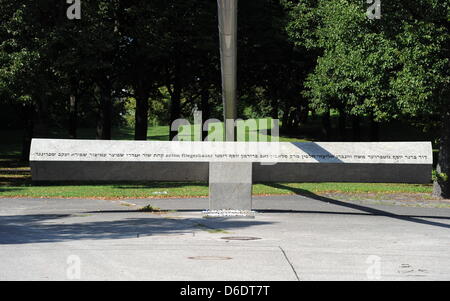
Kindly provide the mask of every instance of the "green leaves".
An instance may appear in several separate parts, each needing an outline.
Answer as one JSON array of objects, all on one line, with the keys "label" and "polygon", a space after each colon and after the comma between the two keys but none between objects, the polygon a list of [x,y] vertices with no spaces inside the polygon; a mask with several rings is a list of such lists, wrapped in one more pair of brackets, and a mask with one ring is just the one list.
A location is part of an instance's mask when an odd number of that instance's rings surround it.
[{"label": "green leaves", "polygon": [[378,120],[386,120],[409,114],[414,116],[439,113],[442,106],[449,105],[449,97],[442,97],[448,95],[449,79],[449,32],[448,25],[442,18],[442,10],[447,11],[450,4],[432,0],[410,1],[405,4],[383,2],[383,15],[381,20],[368,20],[365,14],[365,7],[358,2],[343,0],[334,0],[314,1],[310,0],[295,4],[291,2],[285,6],[290,9],[290,21],[286,28],[290,37],[297,45],[317,50],[321,53],[313,73],[309,75],[305,85],[308,89],[304,93],[312,102],[313,107],[320,109],[329,108],[344,108],[353,115],[362,115],[373,113]]}]

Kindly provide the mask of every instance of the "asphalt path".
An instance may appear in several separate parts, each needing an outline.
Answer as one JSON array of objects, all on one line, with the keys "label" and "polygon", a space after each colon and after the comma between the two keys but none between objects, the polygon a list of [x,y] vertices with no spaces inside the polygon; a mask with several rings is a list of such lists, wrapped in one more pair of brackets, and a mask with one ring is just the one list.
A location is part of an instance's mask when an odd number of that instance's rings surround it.
[{"label": "asphalt path", "polygon": [[[41,199],[0,198],[0,280],[269,280],[450,280],[450,208],[425,208],[406,206],[382,205],[375,203],[336,200],[324,196],[293,196],[259,197],[254,198],[254,207],[257,212],[255,219],[202,218],[201,210],[208,208],[208,199],[150,199],[128,200],[73,199]],[[159,212],[141,212],[137,209],[149,204],[167,211]]]}]

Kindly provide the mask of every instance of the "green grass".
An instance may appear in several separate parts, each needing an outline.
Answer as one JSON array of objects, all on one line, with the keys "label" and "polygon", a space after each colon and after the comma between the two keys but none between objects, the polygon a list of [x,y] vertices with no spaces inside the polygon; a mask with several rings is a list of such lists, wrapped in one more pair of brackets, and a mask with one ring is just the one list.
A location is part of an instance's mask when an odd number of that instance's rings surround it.
[{"label": "green grass", "polygon": [[[109,198],[113,199],[118,198],[122,199],[129,198],[150,198],[173,197],[206,197],[208,194],[208,185],[204,183],[124,183],[92,184],[88,185],[81,183],[68,185],[67,184],[57,185],[41,185],[35,186],[30,184],[22,185],[13,185],[0,186],[0,197],[4,197],[63,198]],[[354,183],[281,183],[283,184],[272,183],[268,184],[261,183],[253,185],[253,191],[254,195],[276,195],[322,193],[332,192],[345,193],[431,193],[432,189],[432,185],[394,184]]]},{"label": "green grass", "polygon": [[143,207],[139,209],[138,210],[138,211],[143,212],[161,212],[161,209],[157,207],[153,207],[153,206],[149,204],[149,205]]},{"label": "green grass", "polygon": [[[22,130],[0,130],[0,158],[17,156],[20,155],[23,132]],[[153,126],[148,128],[147,137],[149,141],[169,141],[169,126]],[[134,129],[130,127],[122,127],[112,129],[112,140],[134,140]],[[77,131],[79,139],[96,139],[96,130],[92,128],[81,128]],[[200,130],[197,125],[195,126],[185,126],[180,128],[180,135],[187,140],[193,139],[194,135],[193,133],[194,129]],[[62,129],[53,129],[48,134],[48,138],[59,138],[63,139],[69,137],[66,131]],[[259,129],[266,129],[270,127],[264,119],[257,120]],[[304,139],[282,136],[279,141],[305,141]],[[265,135],[259,133],[258,140]],[[254,135],[249,135],[247,130],[247,137],[254,137]],[[211,124],[211,126],[216,125],[218,124]]]},{"label": "green grass", "polygon": [[432,193],[432,185],[408,184],[371,183],[276,183],[270,184],[255,184],[253,188],[255,194],[292,194],[305,192],[305,194],[310,193],[326,193],[330,192],[345,193]]}]

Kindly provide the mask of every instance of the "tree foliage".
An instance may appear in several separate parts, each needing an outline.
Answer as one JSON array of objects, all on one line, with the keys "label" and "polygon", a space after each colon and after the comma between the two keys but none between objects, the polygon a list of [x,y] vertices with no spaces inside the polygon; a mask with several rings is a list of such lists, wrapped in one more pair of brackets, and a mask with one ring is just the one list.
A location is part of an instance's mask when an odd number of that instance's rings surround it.
[{"label": "tree foliage", "polygon": [[[365,15],[364,3],[347,0],[330,0],[318,1],[285,1],[285,5],[290,9],[290,21],[287,28],[290,37],[296,44],[318,52],[317,63],[313,72],[308,76],[304,93],[311,101],[313,107],[324,110],[335,107],[356,116],[372,115],[376,120],[381,121],[403,118],[424,126],[438,126],[442,130],[440,156],[438,170],[444,170],[443,174],[448,174],[449,168],[448,155],[450,146],[449,142],[448,113],[450,105],[449,88],[450,90],[449,46],[450,36],[448,14],[450,5],[449,1],[427,0],[419,0],[396,2],[382,2],[382,19],[368,19]],[[448,197],[448,179],[441,186]]]}]

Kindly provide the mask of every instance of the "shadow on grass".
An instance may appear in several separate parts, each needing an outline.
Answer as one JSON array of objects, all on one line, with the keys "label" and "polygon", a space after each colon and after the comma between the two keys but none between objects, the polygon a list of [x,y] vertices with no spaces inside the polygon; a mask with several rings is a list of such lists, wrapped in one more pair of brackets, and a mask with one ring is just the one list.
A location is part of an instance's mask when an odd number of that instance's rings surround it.
[{"label": "shadow on grass", "polygon": [[0,156],[0,169],[17,168],[24,168],[29,167],[29,163],[24,161],[21,161],[19,157],[13,155],[9,156],[5,155],[1,155],[3,156]]},{"label": "shadow on grass", "polygon": [[[365,206],[357,204],[341,201],[318,195],[306,190],[287,186],[282,184],[274,183],[267,183],[265,184],[274,188],[289,190],[298,195],[310,198],[318,201],[348,208],[366,213],[359,213],[359,214],[369,215],[376,216],[383,216],[414,223],[423,224],[433,226],[446,228],[450,228],[450,225],[442,223],[425,220],[420,218],[431,218],[450,219],[450,217],[421,216],[404,215],[400,215],[396,214],[386,211]],[[313,213],[336,214],[341,214],[354,215],[358,213],[334,212],[310,211],[299,211],[302,213]],[[294,212],[296,211],[290,210],[266,210],[265,212]]]},{"label": "shadow on grass", "polygon": [[33,186],[92,186],[112,186],[116,189],[142,189],[175,188],[182,188],[192,186],[201,186],[208,187],[208,184],[203,182],[151,182],[129,181],[131,182],[123,181],[118,182],[116,181],[63,181],[59,182],[49,181],[40,181],[38,182],[31,182]]},{"label": "shadow on grass", "polygon": [[[112,184],[115,188],[122,189],[136,189],[136,186],[139,186],[139,188],[145,188],[143,189],[150,188],[182,188],[192,186],[199,186],[208,187],[208,184],[204,182],[139,182],[141,183],[133,182],[122,182],[118,184],[117,182]],[[125,185],[130,185],[128,186],[123,186]]]},{"label": "shadow on grass", "polygon": [[11,177],[2,175],[4,176],[0,177],[0,184],[4,186],[14,186],[12,187],[19,186],[29,186],[32,184],[31,179],[31,177],[27,176],[23,176],[15,177],[11,176]]},{"label": "shadow on grass", "polygon": [[[0,220],[0,244],[12,244],[45,243],[80,240],[124,239],[138,238],[145,236],[154,236],[191,235],[195,231],[200,231],[199,226],[205,223],[204,218],[191,218],[188,220],[181,220],[162,218],[152,218],[147,216],[109,220],[90,221],[80,222],[79,220],[73,221],[71,215],[65,214],[36,214],[34,215],[24,215],[2,216]],[[249,227],[257,225],[272,224],[271,222],[265,222],[253,220],[223,220],[214,220],[214,228],[223,230]],[[80,218],[89,218],[87,217],[77,217]]]},{"label": "shadow on grass", "polygon": [[3,192],[5,192],[9,193],[15,191],[19,191],[24,190],[18,187],[4,187],[0,186],[0,197],[1,197]]},{"label": "shadow on grass", "polygon": [[160,141],[169,141],[169,136],[168,134],[166,135],[162,135],[148,136],[148,140],[153,141],[151,140]]}]

